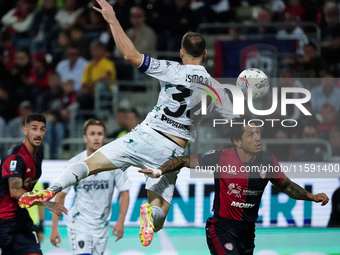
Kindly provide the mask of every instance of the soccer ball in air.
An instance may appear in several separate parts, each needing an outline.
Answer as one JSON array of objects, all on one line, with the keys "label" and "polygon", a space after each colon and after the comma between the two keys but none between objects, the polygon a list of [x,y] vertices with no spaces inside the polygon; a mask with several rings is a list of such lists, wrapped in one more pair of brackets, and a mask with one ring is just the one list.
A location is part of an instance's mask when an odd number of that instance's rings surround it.
[{"label": "soccer ball in air", "polygon": [[268,93],[269,89],[269,83],[267,75],[261,70],[256,68],[250,68],[241,72],[237,79],[236,86],[240,88],[242,91],[245,97],[245,99],[247,99],[248,93],[248,88],[251,87],[253,96],[252,94],[253,101],[258,101],[260,100]]}]

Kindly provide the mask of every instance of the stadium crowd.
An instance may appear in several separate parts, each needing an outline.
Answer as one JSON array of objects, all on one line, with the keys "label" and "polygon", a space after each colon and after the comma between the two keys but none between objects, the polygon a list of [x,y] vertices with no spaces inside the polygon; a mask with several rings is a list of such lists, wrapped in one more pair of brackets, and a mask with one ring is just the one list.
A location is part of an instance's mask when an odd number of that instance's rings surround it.
[{"label": "stadium crowd", "polygon": [[[94,106],[94,92],[97,81],[109,82],[121,78],[120,70],[116,68],[121,56],[116,48],[107,24],[99,13],[91,7],[97,4],[95,0],[24,0],[10,1],[0,0],[0,32],[0,137],[20,137],[23,121],[29,113],[36,112],[44,114],[47,120],[47,129],[46,140],[51,149],[50,158],[57,158],[59,145],[63,139],[69,137],[68,124],[72,113],[78,110],[91,110]],[[279,39],[298,39],[298,46],[295,55],[282,59],[280,77],[287,78],[282,86],[306,87],[295,77],[308,78],[319,78],[307,86],[312,95],[310,103],[306,104],[314,115],[305,117],[294,109],[287,110],[291,118],[298,120],[299,125],[293,129],[272,128],[264,133],[264,138],[286,139],[291,138],[324,138],[331,143],[334,157],[340,157],[340,83],[336,80],[340,72],[340,19],[339,12],[340,4],[334,0],[256,0],[212,0],[117,0],[110,1],[123,28],[138,50],[143,53],[178,51],[183,34],[189,30],[196,31],[201,23],[243,23],[247,21],[239,16],[240,10],[254,7],[248,21],[254,24],[277,22],[292,24],[283,28],[279,25],[275,27],[259,26],[244,31],[238,28],[229,28],[227,33],[231,40],[246,39],[249,34],[264,35],[274,35]],[[322,160],[322,147],[306,145],[308,146],[275,146],[271,149],[279,160]],[[304,21],[317,23],[321,30],[321,42],[314,41],[309,38],[309,28],[298,25]],[[272,115],[279,114],[279,109]]]}]

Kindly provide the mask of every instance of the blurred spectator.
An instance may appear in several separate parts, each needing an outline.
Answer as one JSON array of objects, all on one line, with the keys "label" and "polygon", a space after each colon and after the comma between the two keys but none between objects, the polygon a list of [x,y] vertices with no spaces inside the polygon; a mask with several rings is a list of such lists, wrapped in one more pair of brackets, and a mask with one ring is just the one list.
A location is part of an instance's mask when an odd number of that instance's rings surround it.
[{"label": "blurred spectator", "polygon": [[312,107],[310,101],[307,102],[302,105],[313,115],[308,115],[300,114],[300,118],[298,120],[298,124],[294,129],[294,137],[298,138],[302,138],[303,136],[303,131],[305,126],[313,126],[317,127],[319,125],[319,121],[316,118],[314,113],[313,112]]},{"label": "blurred spectator", "polygon": [[308,38],[304,32],[301,27],[296,25],[296,20],[294,15],[290,13],[285,13],[284,16],[284,24],[283,22],[284,28],[278,31],[277,35],[277,39],[293,39],[298,40],[299,44],[297,48],[296,53],[299,55],[303,55],[304,51],[304,45],[308,44]]},{"label": "blurred spectator", "polygon": [[333,107],[332,104],[328,103],[324,103],[321,107],[321,122],[317,127],[318,132],[319,134],[319,138],[323,138],[324,139],[329,140],[329,133],[330,131],[335,129],[336,127],[336,115]]},{"label": "blurred spectator", "polygon": [[114,81],[116,78],[116,69],[114,63],[105,57],[105,47],[102,43],[98,41],[91,42],[91,51],[92,59],[85,69],[83,76],[82,81],[81,95],[77,98],[81,109],[93,109],[93,99],[95,87],[95,83],[99,81]]},{"label": "blurred spectator", "polygon": [[71,26],[70,33],[70,42],[69,40],[70,45],[73,45],[78,48],[81,56],[86,59],[90,59],[89,49],[89,45],[87,40],[84,36],[83,30],[81,26],[80,25],[76,25],[72,27]]},{"label": "blurred spectator", "polygon": [[277,21],[280,19],[281,15],[285,9],[286,6],[285,5],[284,1],[280,0],[262,0],[263,3],[263,7],[269,11],[272,15],[272,19],[273,21]]},{"label": "blurred spectator", "polygon": [[[303,85],[299,80],[294,77],[295,76],[293,72],[293,71],[287,69],[282,71],[281,75],[280,84],[281,82],[281,87],[286,87],[301,88],[304,86]],[[289,119],[298,120],[300,117],[300,111],[298,107],[292,104],[288,104],[286,107],[287,112],[286,116],[288,120]],[[295,93],[287,93],[286,96],[287,99],[297,99],[301,97],[300,93],[299,93],[293,92]]]},{"label": "blurred spectator", "polygon": [[28,50],[19,50],[16,52],[15,61],[14,65],[10,72],[11,77],[10,79],[15,88],[15,98],[17,103],[19,103],[25,100],[29,100],[32,104],[34,101],[32,93],[33,85],[30,81],[29,76],[30,78],[30,72],[32,68],[31,59]]},{"label": "blurred spectator", "polygon": [[303,72],[303,76],[306,78],[317,78],[321,77],[322,73],[328,68],[328,65],[326,61],[323,57],[319,56],[318,55],[316,46],[311,42],[310,42],[304,46],[304,52],[302,57],[301,58],[300,62]]},{"label": "blurred spectator", "polygon": [[1,20],[2,24],[10,28],[14,31],[14,44],[18,47],[27,47],[29,44],[29,39],[30,35],[29,32],[34,20],[35,15],[34,10],[34,6],[33,1],[29,0],[18,0],[16,8],[12,9],[3,16]]},{"label": "blurred spectator", "polygon": [[7,122],[16,116],[15,113],[15,107],[14,100],[11,99],[10,96],[8,88],[9,87],[5,85],[7,84],[1,84],[0,87],[0,116],[3,117],[6,122]]},{"label": "blurred spectator", "polygon": [[258,37],[262,38],[262,35],[268,35],[266,34],[274,35],[278,32],[277,31],[275,27],[272,27],[266,26],[266,24],[272,22],[272,15],[268,9],[262,8],[255,8],[253,12],[253,20],[255,24],[264,25],[262,26],[254,27],[250,29],[249,30],[249,34],[251,34],[253,36],[257,35]]},{"label": "blurred spectator", "polygon": [[82,25],[84,32],[85,38],[91,42],[91,41],[100,37],[101,33],[105,32],[107,24],[100,13],[96,11],[92,8],[89,13],[89,20],[83,24]]},{"label": "blurred spectator", "polygon": [[149,26],[156,32],[157,36],[157,50],[166,50],[167,46],[167,41],[168,35],[166,31],[169,26],[171,22],[170,18],[168,17],[169,7],[161,0],[141,0],[141,2],[140,6],[145,10],[146,18],[146,24]]},{"label": "blurred spectator", "polygon": [[118,134],[117,137],[118,138],[119,138],[127,134],[128,133],[139,124],[139,115],[137,111],[138,110],[133,109],[128,111],[127,111],[125,115],[125,129]]},{"label": "blurred spectator", "polygon": [[295,20],[299,22],[304,20],[305,10],[305,9],[302,5],[300,0],[289,0],[288,2],[288,6],[286,7],[284,11],[284,15],[286,15],[288,14],[293,16]]},{"label": "blurred spectator", "polygon": [[25,124],[25,120],[28,115],[32,113],[33,113],[33,107],[30,101],[24,101],[20,103],[19,108],[19,116],[10,120],[8,124],[7,123],[7,128],[8,136],[12,138],[25,138],[25,136],[23,132],[23,127]]},{"label": "blurred spectator", "polygon": [[57,41],[53,43],[53,46],[51,51],[52,55],[52,64],[50,64],[54,67],[62,60],[65,58],[65,54],[67,49],[69,45],[69,39],[68,35],[66,31],[60,31]]},{"label": "blurred spectator", "polygon": [[49,75],[52,71],[46,61],[45,54],[42,52],[37,52],[33,54],[32,55],[32,66],[33,66],[30,72],[30,81],[34,86],[33,91],[33,95],[36,95],[42,92],[48,88],[48,85]]},{"label": "blurred spectator", "polygon": [[12,41],[11,36],[8,30],[7,30],[1,34],[1,58],[2,64],[4,67],[6,71],[10,71],[12,68],[14,64],[15,60],[15,48],[13,45]]},{"label": "blurred spectator", "polygon": [[331,142],[333,156],[332,161],[340,161],[340,132],[339,128],[337,128],[332,130],[331,130],[329,134],[329,138],[330,144]]},{"label": "blurred spectator", "polygon": [[[303,161],[307,162],[312,161],[314,162],[319,161],[319,162],[323,161],[323,154],[321,148],[315,144],[307,144],[299,146],[298,146],[295,152],[294,153],[293,160],[296,161]],[[306,139],[314,139],[318,138],[318,134],[317,129],[315,126],[310,126],[308,125],[304,127],[303,132],[303,138]]]},{"label": "blurred spectator", "polygon": [[189,31],[195,31],[197,27],[198,23],[198,19],[193,11],[189,8],[189,4],[190,4],[189,0],[173,0],[174,6],[169,10],[168,15],[171,20],[169,27],[170,35],[168,38],[167,50],[172,51],[176,51],[180,48],[182,36]]},{"label": "blurred spectator", "polygon": [[42,94],[37,98],[37,112],[44,114],[47,120],[46,125],[46,134],[45,139],[49,146],[50,152],[50,158],[57,159],[59,146],[61,142],[65,137],[65,129],[64,125],[62,121],[58,110],[60,106],[60,99],[63,94],[60,77],[57,73],[53,72],[49,76],[49,89]]},{"label": "blurred spectator", "polygon": [[[145,14],[144,10],[140,7],[132,7],[130,14],[130,20],[133,27],[128,29],[126,32],[127,35],[133,43],[137,50],[146,54],[151,51],[156,51],[156,35],[152,28],[145,24]],[[119,51],[116,47],[115,54],[116,57],[123,57]]]},{"label": "blurred spectator", "polygon": [[57,35],[56,31],[56,27],[57,23],[55,19],[55,16],[58,10],[56,4],[56,0],[44,0],[41,10],[36,13],[31,31],[32,42],[31,45],[31,52],[41,51],[41,50],[49,52],[51,49],[51,45],[53,41]]},{"label": "blurred spectator", "polygon": [[112,134],[107,136],[109,137],[107,138],[117,138],[118,134],[123,131],[126,130],[125,121],[126,109],[122,108],[120,108],[117,113],[116,118],[116,120],[118,125],[118,129],[114,130]]},{"label": "blurred spectator", "polygon": [[79,4],[78,1],[80,0],[66,0],[65,2],[65,6],[63,9],[59,9],[57,13],[55,18],[58,23],[59,27],[64,30],[68,29],[72,26],[78,21],[79,17],[83,10],[83,8],[79,8]]},{"label": "blurred spectator", "polygon": [[82,77],[85,69],[88,64],[88,61],[82,57],[81,58],[79,50],[75,45],[71,45],[67,50],[66,57],[66,59],[61,61],[57,66],[56,69],[57,72],[61,78],[61,79],[64,83],[67,80],[72,80],[74,83],[74,89],[76,92],[80,91],[82,82]]},{"label": "blurred spectator", "polygon": [[334,108],[335,112],[338,112],[340,108],[340,90],[336,85],[336,81],[332,75],[328,73],[329,74],[325,74],[321,80],[321,85],[320,85],[316,87],[311,90],[311,102],[312,108],[314,113],[320,113],[321,111],[321,106],[325,103],[327,102],[331,104]]},{"label": "blurred spectator", "polygon": [[340,33],[339,12],[339,8],[337,4],[333,2],[327,2],[324,7],[324,11],[326,23],[321,27],[322,37],[322,55],[327,61],[330,66],[331,70],[333,71],[338,67],[334,66],[340,62]]},{"label": "blurred spectator", "polygon": [[[113,5],[113,7],[115,11],[116,16],[124,31],[131,27],[130,20],[129,15],[130,17],[130,10],[134,5],[134,1],[132,0],[117,0]],[[111,37],[111,32],[110,35]]]}]

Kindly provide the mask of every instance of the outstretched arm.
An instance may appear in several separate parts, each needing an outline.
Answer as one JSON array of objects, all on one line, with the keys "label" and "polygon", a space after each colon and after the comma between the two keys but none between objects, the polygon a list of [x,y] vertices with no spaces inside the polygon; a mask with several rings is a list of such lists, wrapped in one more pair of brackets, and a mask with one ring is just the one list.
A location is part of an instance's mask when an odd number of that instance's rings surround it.
[{"label": "outstretched arm", "polygon": [[188,155],[177,157],[174,158],[166,162],[161,166],[157,169],[148,169],[138,170],[138,172],[146,174],[151,177],[156,178],[157,178],[164,174],[175,171],[179,170],[184,167],[193,168],[194,168],[199,165],[198,161],[197,154],[192,154],[194,155]]},{"label": "outstretched arm", "polygon": [[287,177],[286,177],[281,181],[277,181],[271,180],[271,181],[278,189],[286,194],[290,197],[294,199],[301,200],[313,201],[319,203],[317,202],[322,202],[322,206],[326,205],[327,204],[329,200],[328,196],[324,193],[319,193],[314,195],[307,191],[297,184],[293,182]]},{"label": "outstretched arm", "polygon": [[108,23],[109,25],[115,42],[124,59],[136,67],[139,67],[142,63],[143,59],[143,55],[138,52],[135,47],[131,41],[127,36],[123,30],[119,22],[116,17],[115,13],[112,6],[105,0],[97,0],[98,4],[100,5],[101,9],[93,6],[94,9],[102,14],[104,18]]}]

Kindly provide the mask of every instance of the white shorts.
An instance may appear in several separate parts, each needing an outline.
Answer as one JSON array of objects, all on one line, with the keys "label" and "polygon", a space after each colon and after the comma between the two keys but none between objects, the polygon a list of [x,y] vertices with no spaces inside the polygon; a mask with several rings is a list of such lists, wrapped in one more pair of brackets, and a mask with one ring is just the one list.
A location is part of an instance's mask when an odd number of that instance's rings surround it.
[{"label": "white shorts", "polygon": [[[182,156],[185,150],[168,138],[154,130],[146,124],[142,123],[126,135],[98,149],[106,157],[116,166],[124,171],[131,166],[135,166],[144,169],[157,168],[173,157]],[[177,177],[179,171],[174,172],[163,175],[159,178],[150,178],[146,176],[146,189],[150,190],[156,193],[169,203],[171,204]]]},{"label": "white shorts", "polygon": [[105,249],[109,234],[109,225],[98,229],[92,230],[84,224],[84,221],[76,217],[76,218],[69,216],[67,226],[68,234],[73,255],[83,254],[100,255],[104,254]]}]

